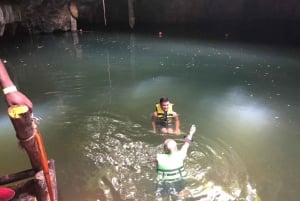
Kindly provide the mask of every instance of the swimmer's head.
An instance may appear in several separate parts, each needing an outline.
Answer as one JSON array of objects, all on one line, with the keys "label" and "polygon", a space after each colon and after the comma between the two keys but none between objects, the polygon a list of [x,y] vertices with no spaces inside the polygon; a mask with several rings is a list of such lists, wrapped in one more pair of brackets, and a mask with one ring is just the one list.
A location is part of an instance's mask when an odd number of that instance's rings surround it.
[{"label": "swimmer's head", "polygon": [[161,97],[160,100],[160,105],[162,109],[165,113],[167,112],[169,108],[170,102],[168,98],[169,97]]},{"label": "swimmer's head", "polygon": [[164,148],[166,152],[167,153],[171,153],[177,151],[177,144],[175,140],[171,139],[166,139],[164,143]]}]

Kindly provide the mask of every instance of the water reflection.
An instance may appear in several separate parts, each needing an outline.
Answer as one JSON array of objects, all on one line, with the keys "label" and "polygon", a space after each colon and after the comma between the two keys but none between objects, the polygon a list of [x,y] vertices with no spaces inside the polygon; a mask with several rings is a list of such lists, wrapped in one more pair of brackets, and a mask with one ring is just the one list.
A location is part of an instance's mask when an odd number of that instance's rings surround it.
[{"label": "water reflection", "polygon": [[243,133],[247,132],[248,128],[254,127],[259,130],[266,129],[272,122],[272,111],[260,102],[261,101],[252,97],[254,96],[242,88],[238,87],[229,89],[218,101],[215,97],[211,97],[210,104],[213,104],[214,111],[214,115],[219,118],[224,119],[223,123],[228,124],[231,128],[237,132]]},{"label": "water reflection", "polygon": [[[27,41],[6,44],[5,49],[0,47],[0,55],[6,59],[22,90],[31,97],[35,105],[36,115],[43,118],[41,125],[49,157],[56,159],[56,168],[61,200],[155,200],[156,170],[150,161],[158,152],[162,151],[162,143],[165,137],[151,133],[150,116],[159,97],[166,95],[170,97],[180,115],[183,132],[194,122],[199,129],[186,163],[186,168],[188,172],[187,187],[190,192],[186,200],[256,200],[256,193],[264,200],[296,200],[297,196],[299,158],[298,152],[299,114],[298,102],[300,97],[298,93],[299,84],[297,68],[300,62],[296,51],[292,49],[287,50],[250,45],[188,39],[120,34],[84,33],[80,35],[56,35],[38,36]],[[5,172],[16,166],[27,168],[27,164],[19,162],[21,156],[17,155],[12,158],[12,163],[2,164]],[[14,145],[14,141],[5,139],[12,131],[4,127],[1,131],[1,143]],[[180,136],[174,138],[179,144],[183,142]],[[6,109],[0,104],[1,113]],[[5,152],[1,152],[1,157],[5,158]]]}]

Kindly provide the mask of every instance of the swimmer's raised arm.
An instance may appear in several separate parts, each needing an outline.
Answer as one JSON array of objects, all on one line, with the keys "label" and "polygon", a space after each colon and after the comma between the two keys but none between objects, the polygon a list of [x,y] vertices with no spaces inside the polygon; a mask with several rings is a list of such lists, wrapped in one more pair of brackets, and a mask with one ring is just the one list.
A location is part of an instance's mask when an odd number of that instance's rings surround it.
[{"label": "swimmer's raised arm", "polygon": [[186,157],[188,149],[190,145],[192,142],[192,138],[194,134],[196,131],[196,126],[194,125],[192,125],[190,129],[189,134],[184,138],[185,142],[180,151],[183,152],[183,153]]}]

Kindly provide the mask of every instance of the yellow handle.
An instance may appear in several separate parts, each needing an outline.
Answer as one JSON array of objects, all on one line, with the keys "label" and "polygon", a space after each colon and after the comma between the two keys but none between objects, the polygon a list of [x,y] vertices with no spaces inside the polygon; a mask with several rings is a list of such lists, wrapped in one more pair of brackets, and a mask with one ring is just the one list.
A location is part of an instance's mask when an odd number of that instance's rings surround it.
[{"label": "yellow handle", "polygon": [[10,106],[8,109],[8,114],[11,118],[16,119],[20,118],[20,115],[25,113],[28,112],[29,108],[25,105],[13,105],[15,106]]}]

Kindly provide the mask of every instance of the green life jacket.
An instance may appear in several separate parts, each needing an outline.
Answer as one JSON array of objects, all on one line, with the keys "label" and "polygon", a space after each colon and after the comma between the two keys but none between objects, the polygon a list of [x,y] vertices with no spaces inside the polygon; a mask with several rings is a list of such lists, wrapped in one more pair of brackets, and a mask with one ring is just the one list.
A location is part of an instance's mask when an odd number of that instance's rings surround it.
[{"label": "green life jacket", "polygon": [[160,103],[156,104],[156,108],[158,120],[157,123],[161,125],[165,126],[169,125],[173,123],[173,112],[174,114],[173,108],[173,104],[171,103],[169,104],[168,111],[165,113],[161,107]]},{"label": "green life jacket", "polygon": [[177,153],[175,153],[175,154],[171,156],[170,154],[157,154],[157,159],[158,163],[157,172],[158,173],[157,178],[160,181],[166,181],[170,182],[177,181],[181,179],[186,176],[186,173],[183,165],[183,161],[180,158],[176,157]]}]

